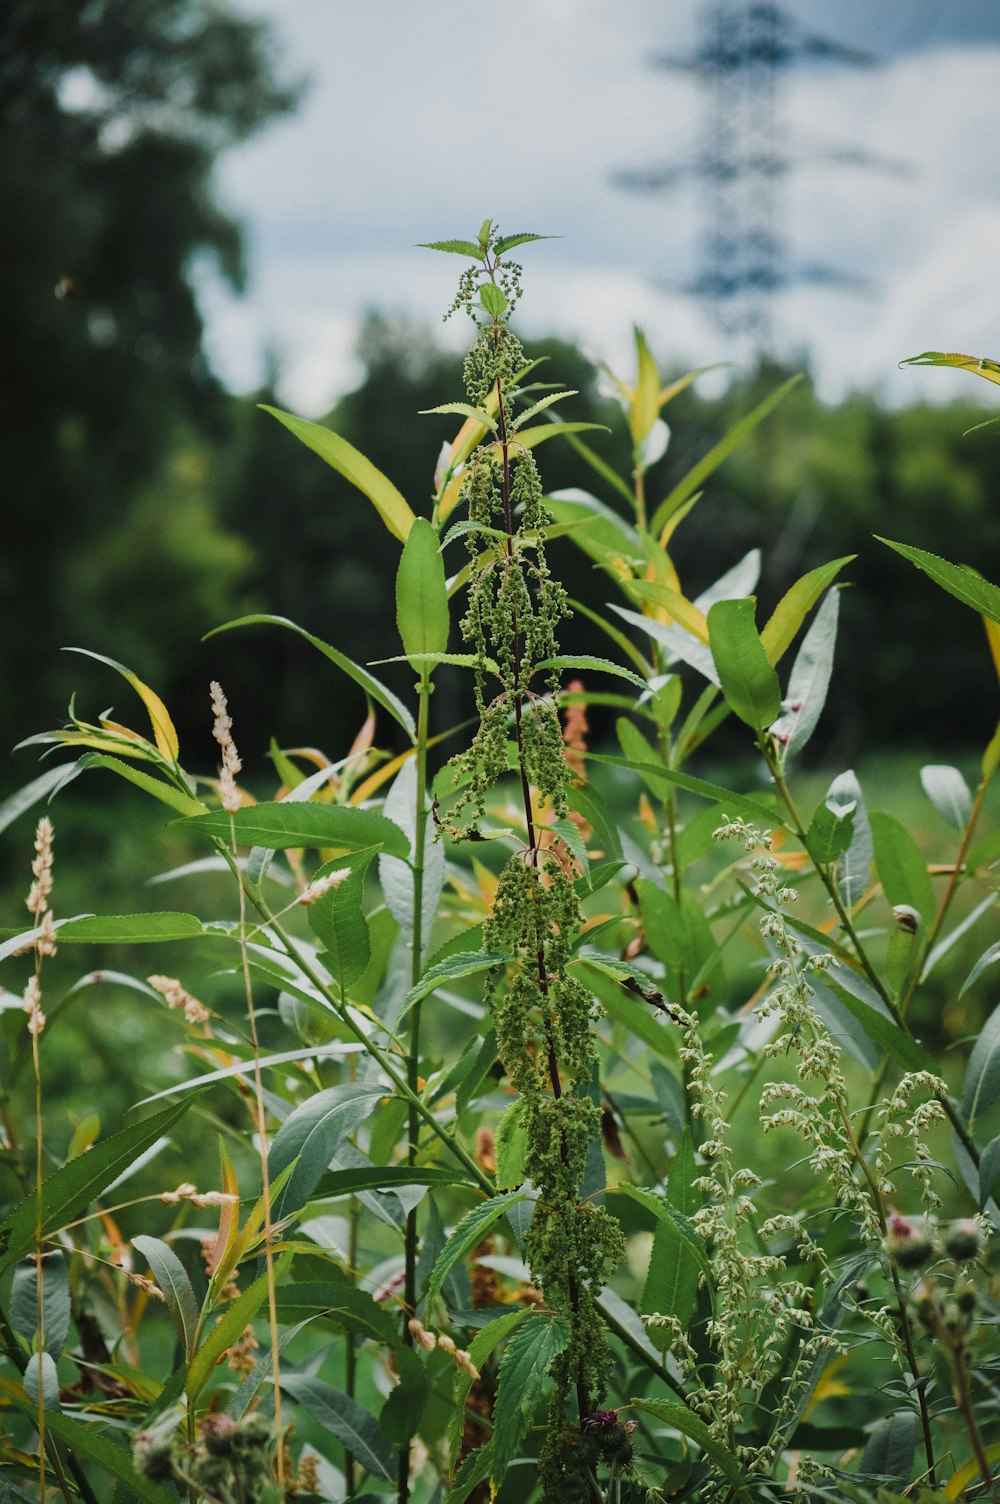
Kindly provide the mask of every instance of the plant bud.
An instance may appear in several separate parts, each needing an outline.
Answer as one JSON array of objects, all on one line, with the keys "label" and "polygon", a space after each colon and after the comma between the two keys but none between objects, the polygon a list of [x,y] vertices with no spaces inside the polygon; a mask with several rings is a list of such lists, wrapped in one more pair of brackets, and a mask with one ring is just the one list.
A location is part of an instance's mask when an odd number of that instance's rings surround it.
[{"label": "plant bud", "polygon": [[945,1250],[949,1257],[958,1261],[966,1261],[976,1258],[982,1250],[983,1242],[981,1229],[976,1221],[970,1218],[960,1220],[951,1224],[945,1236]]},{"label": "plant bud", "polygon": [[904,1269],[919,1269],[933,1257],[934,1249],[931,1240],[923,1226],[918,1225],[897,1214],[892,1214],[883,1244],[884,1250],[891,1262]]}]

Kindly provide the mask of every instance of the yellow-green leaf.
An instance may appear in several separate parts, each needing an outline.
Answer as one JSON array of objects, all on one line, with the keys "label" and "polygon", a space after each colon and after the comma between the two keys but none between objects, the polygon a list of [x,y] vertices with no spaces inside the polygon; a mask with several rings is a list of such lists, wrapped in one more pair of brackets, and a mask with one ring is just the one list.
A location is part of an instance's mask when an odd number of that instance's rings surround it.
[{"label": "yellow-green leaf", "polygon": [[900,365],[942,366],[969,371],[995,384],[1000,384],[1000,363],[986,357],[975,357],[963,354],[928,351],[914,357],[907,358],[901,361]]},{"label": "yellow-green leaf", "polygon": [[852,554],[835,560],[808,572],[793,584],[779,602],[760,634],[768,661],[772,666],[779,661],[793,640],[808,612],[844,566],[857,556]]},{"label": "yellow-green leaf", "polygon": [[163,756],[176,764],[179,754],[179,746],[177,734],[171,718],[161,698],[129,669],[115,660],[87,649],[71,648],[67,650],[90,657],[116,670],[133,688],[142,700],[149,716],[156,745]]},{"label": "yellow-green leaf", "polygon": [[633,443],[638,446],[648,436],[659,413],[661,392],[657,368],[642,331],[636,325],[634,332],[638,363],[638,375],[636,388],[632,397],[629,421]]},{"label": "yellow-green leaf", "polygon": [[369,460],[347,441],[326,427],[300,418],[262,403],[262,408],[276,418],[291,432],[366,496],[371,501],[388,530],[404,543],[416,517],[408,503],[392,482]]}]

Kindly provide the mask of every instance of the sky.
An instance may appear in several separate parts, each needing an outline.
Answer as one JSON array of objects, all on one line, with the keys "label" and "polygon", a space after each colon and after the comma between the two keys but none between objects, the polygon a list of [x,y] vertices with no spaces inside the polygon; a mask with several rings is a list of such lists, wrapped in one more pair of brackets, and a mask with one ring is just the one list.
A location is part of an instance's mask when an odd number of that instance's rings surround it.
[{"label": "sky", "polygon": [[[279,361],[281,400],[306,416],[321,416],[361,375],[354,348],[360,323],[370,309],[418,322],[446,344],[464,347],[467,330],[440,323],[462,263],[419,248],[420,241],[472,236],[487,216],[508,232],[530,231],[555,237],[524,249],[525,291],[518,318],[521,337],[558,333],[628,375],[632,324],[641,324],[663,370],[748,358],[748,350],[717,327],[704,303],[683,291],[698,271],[705,191],[691,182],[668,194],[641,195],[616,185],[616,172],[694,157],[707,114],[704,90],[690,73],[651,67],[654,55],[687,56],[696,47],[705,0],[505,0],[497,7],[460,0],[233,0],[239,10],[270,22],[281,72],[306,84],[299,110],[225,156],[216,173],[220,199],[246,228],[250,271],[245,295],[235,298],[207,267],[199,273],[209,352],[220,375],[236,390],[252,390],[272,355]],[[794,23],[878,55],[878,66],[801,65],[781,73],[775,103],[779,142],[796,164],[781,179],[779,226],[792,264],[826,264],[869,284],[862,294],[795,283],[774,303],[775,353],[810,367],[825,401],[860,386],[892,402],[989,397],[989,389],[956,372],[897,368],[900,359],[931,348],[1000,356],[1000,181],[996,100],[1000,86],[999,0],[785,0]],[[855,150],[885,159],[893,170],[866,170],[825,160],[829,149]]]}]

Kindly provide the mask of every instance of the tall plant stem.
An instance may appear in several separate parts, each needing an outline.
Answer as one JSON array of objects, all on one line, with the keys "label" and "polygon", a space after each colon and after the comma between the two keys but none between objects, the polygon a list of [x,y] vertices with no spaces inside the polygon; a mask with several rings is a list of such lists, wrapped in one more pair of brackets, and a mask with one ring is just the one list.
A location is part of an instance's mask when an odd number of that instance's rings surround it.
[{"label": "tall plant stem", "polygon": [[[520,680],[520,637],[517,611],[512,610],[513,643],[512,648],[513,672],[512,693],[514,708],[517,757],[526,827],[529,862],[538,873],[540,865],[540,847],[533,814],[524,743],[522,704],[522,688]],[[497,379],[498,410],[498,431],[502,454],[502,493],[508,562],[513,559],[514,528],[511,501],[510,466],[510,437],[501,383]],[[547,1066],[552,1094],[557,1101],[563,1092],[550,1021],[546,1017]],[[537,983],[544,1007],[548,1007],[548,979],[542,937],[537,935]],[[569,1267],[566,1272],[567,1295],[572,1318],[578,1323],[580,1312],[580,1293],[575,1271]],[[575,1387],[581,1427],[591,1411],[590,1399],[582,1375],[578,1373]],[[569,1161],[569,1147],[564,1132],[561,1137],[560,1153],[564,1165]],[[494,341],[498,347],[501,338],[499,322],[494,318]]]},{"label": "tall plant stem", "polygon": [[[38,1396],[39,1492],[40,1504],[46,1504],[46,1438],[44,1396],[44,1375],[42,1364],[45,1351],[44,1326],[44,1280],[42,1236],[43,1228],[42,1210],[43,1150],[42,1084],[41,1079],[39,1036],[37,1032],[32,1032],[32,1055],[34,1075],[36,1148],[35,1261]],[[40,956],[36,950],[35,978],[37,983],[40,970]]]},{"label": "tall plant stem", "polygon": [[[417,685],[418,705],[416,756],[415,830],[413,848],[413,913],[411,947],[411,986],[419,983],[422,967],[424,876],[427,828],[426,794],[430,683],[424,674]],[[420,1114],[418,1110],[421,1005],[418,1001],[410,1011],[407,1068],[407,1084],[409,1091],[407,1141],[407,1164],[412,1167],[416,1164],[419,1146]],[[405,1346],[413,1346],[414,1339],[408,1324],[416,1309],[418,1240],[417,1211],[415,1206],[408,1212],[405,1229],[404,1264],[404,1305],[402,1325],[402,1340]],[[397,1485],[398,1504],[406,1504],[410,1490],[408,1446],[403,1446],[399,1455]]]},{"label": "tall plant stem", "polygon": [[247,942],[247,917],[246,890],[236,862],[236,840],[235,821],[230,813],[230,854],[233,866],[239,875],[239,931],[242,971],[253,1057],[254,1092],[262,1183],[262,1196],[264,1207],[264,1247],[267,1284],[275,1417],[277,1480],[279,1490],[283,1496],[285,1477],[279,1359],[280,1355],[273,1254],[273,1230],[268,1159],[266,1116],[260,1060],[260,1049]]}]

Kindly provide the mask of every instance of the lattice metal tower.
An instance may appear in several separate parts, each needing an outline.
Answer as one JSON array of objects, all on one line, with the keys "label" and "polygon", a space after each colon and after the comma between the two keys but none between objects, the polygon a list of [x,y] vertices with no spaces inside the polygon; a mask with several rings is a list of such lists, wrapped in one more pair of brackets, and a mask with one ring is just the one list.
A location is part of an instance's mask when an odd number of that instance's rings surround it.
[{"label": "lattice metal tower", "polygon": [[827,61],[858,66],[874,64],[875,57],[807,30],[777,5],[739,0],[711,0],[702,9],[700,42],[688,57],[656,56],[652,65],[692,73],[700,79],[706,96],[702,140],[691,162],[669,163],[615,176],[621,185],[647,192],[678,188],[686,178],[705,184],[705,210],[699,272],[686,289],[705,299],[725,333],[745,336],[758,353],[771,347],[774,294],[791,283],[805,281],[857,285],[858,280],[825,265],[793,265],[782,233],[779,198],[780,185],[791,169],[817,157],[864,166],[899,167],[852,148],[789,151],[782,137],[777,103],[778,75],[795,65]]}]

